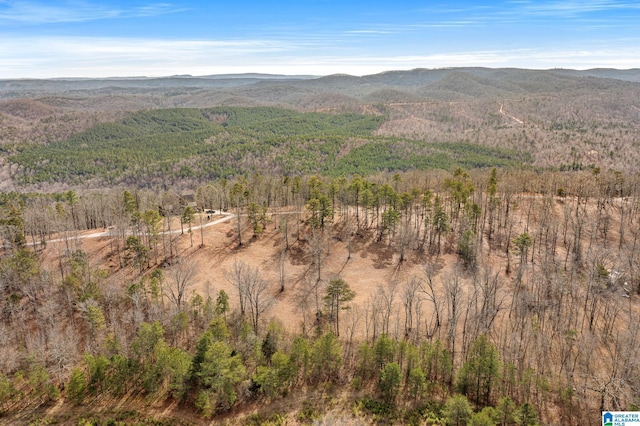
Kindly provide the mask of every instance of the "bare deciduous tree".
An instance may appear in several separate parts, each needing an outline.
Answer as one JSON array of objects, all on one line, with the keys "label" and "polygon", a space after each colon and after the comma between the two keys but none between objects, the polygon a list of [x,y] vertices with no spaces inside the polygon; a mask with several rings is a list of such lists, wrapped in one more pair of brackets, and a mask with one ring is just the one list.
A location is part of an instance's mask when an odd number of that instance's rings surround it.
[{"label": "bare deciduous tree", "polygon": [[328,251],[328,242],[325,233],[314,230],[311,235],[309,242],[309,252],[312,257],[312,261],[317,273],[317,277],[316,277],[318,284],[321,280],[323,263]]},{"label": "bare deciduous tree", "polygon": [[382,316],[382,333],[389,334],[389,327],[390,323],[391,315],[393,311],[395,299],[397,293],[397,289],[398,285],[397,281],[391,281],[385,286],[379,285],[377,289],[377,293],[382,306],[381,314]]},{"label": "bare deciduous tree", "polygon": [[436,333],[439,332],[442,323],[441,304],[441,300],[439,296],[436,292],[435,283],[435,279],[436,269],[434,264],[429,263],[425,267],[425,279],[424,284],[421,288],[422,292],[426,295],[426,300],[430,302],[433,306],[433,313],[432,318],[428,324],[426,324],[427,337],[431,340]]},{"label": "bare deciduous tree", "polygon": [[191,281],[197,272],[197,265],[190,259],[181,258],[175,266],[170,270],[169,275],[170,279],[167,288],[168,293],[167,295],[172,302],[175,303],[177,310],[181,310],[185,295],[188,287],[191,283]]},{"label": "bare deciduous tree", "polygon": [[[418,334],[417,326],[414,330],[414,318],[419,315],[419,311],[422,301],[418,293],[420,289],[420,280],[415,277],[408,282],[403,289],[402,296],[402,300],[405,312],[405,321],[404,334],[405,338],[416,337]],[[419,322],[415,320],[415,324],[419,326]]]},{"label": "bare deciduous tree", "polygon": [[263,278],[258,269],[252,267],[243,261],[235,261],[231,270],[224,274],[229,282],[237,288],[242,316],[248,311],[250,316],[250,320],[255,333],[258,334],[259,324],[263,314],[269,310],[275,301],[274,297],[268,293],[269,282]]},{"label": "bare deciduous tree", "polygon": [[452,358],[455,360],[456,348],[456,342],[458,322],[462,313],[462,308],[464,304],[464,294],[462,290],[462,277],[458,271],[455,269],[451,275],[444,279],[443,283],[445,292],[445,297],[447,304],[448,318],[447,337]]}]

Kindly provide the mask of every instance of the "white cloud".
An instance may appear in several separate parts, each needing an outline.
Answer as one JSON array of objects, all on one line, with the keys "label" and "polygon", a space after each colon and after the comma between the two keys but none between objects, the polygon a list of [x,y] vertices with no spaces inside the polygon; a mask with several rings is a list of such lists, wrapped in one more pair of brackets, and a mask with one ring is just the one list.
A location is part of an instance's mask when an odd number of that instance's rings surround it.
[{"label": "white cloud", "polygon": [[[482,26],[487,27],[505,24],[517,24],[530,22],[569,21],[572,28],[577,28],[578,18],[583,24],[603,19],[613,25],[619,25],[624,22],[631,25],[636,24],[638,11],[640,11],[640,3],[631,1],[605,0],[514,0],[504,3],[497,3],[490,6],[483,6],[455,9],[422,9],[423,13],[433,19],[417,26],[425,28],[432,28]],[[616,16],[601,17],[605,12],[612,12]]]},{"label": "white cloud", "polygon": [[640,5],[636,2],[629,2],[613,0],[554,0],[550,1],[511,1],[502,8],[497,8],[493,11],[478,16],[489,23],[521,23],[532,22],[545,23],[557,21],[564,22],[569,26],[576,29],[591,22],[606,22],[619,25],[624,23],[628,24],[637,22],[637,15],[640,10]]},{"label": "white cloud", "polygon": [[45,3],[20,0],[6,0],[0,2],[0,22],[4,21],[25,24],[66,23],[92,21],[105,19],[150,16],[172,13],[182,10],[166,3],[158,3],[126,9],[107,6],[97,3],[91,3],[83,1],[69,1]]},{"label": "white cloud", "polygon": [[392,32],[394,31],[386,30],[365,29],[361,30],[356,30],[346,31],[346,34],[362,34],[366,35],[371,34],[380,34],[385,35],[394,33]]},{"label": "white cloud", "polygon": [[82,37],[0,37],[0,78],[80,77],[95,77],[141,75],[163,75],[202,72],[233,64],[249,68],[255,59],[258,63],[269,63],[272,56],[288,50],[292,47],[285,43],[266,40],[176,40],[152,40],[121,38],[117,39]]},{"label": "white cloud", "polygon": [[559,0],[561,1],[515,3],[527,15],[572,17],[583,14],[613,10],[619,11],[622,10],[639,10],[640,6],[638,3],[612,0]]},{"label": "white cloud", "polygon": [[204,75],[211,74],[257,72],[284,74],[303,74],[324,75],[338,73],[361,75],[401,69],[469,66],[512,67],[545,69],[558,67],[582,69],[598,67],[629,68],[640,67],[640,43],[636,40],[617,40],[613,47],[604,44],[585,48],[546,50],[526,49],[504,50],[486,50],[410,55],[366,51],[356,54],[352,51],[339,55],[309,48],[308,42],[297,44],[293,41],[249,40],[186,40],[182,41],[160,40],[59,37],[55,38],[0,37],[0,78],[101,77],[128,76],[162,76],[180,74]]}]

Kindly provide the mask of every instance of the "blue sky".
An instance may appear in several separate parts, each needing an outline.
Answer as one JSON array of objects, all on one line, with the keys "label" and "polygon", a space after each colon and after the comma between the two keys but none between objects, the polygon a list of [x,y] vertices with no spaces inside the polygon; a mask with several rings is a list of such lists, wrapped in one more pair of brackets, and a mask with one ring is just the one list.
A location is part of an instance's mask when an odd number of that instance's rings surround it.
[{"label": "blue sky", "polygon": [[389,70],[467,66],[512,67],[546,69],[559,67],[581,69],[599,67],[640,68],[640,1],[594,0],[565,0],[476,2],[347,0],[252,1],[236,0],[184,1],[48,0],[0,0],[0,78],[18,78],[201,75],[250,72],[323,75],[338,73],[365,75]]}]

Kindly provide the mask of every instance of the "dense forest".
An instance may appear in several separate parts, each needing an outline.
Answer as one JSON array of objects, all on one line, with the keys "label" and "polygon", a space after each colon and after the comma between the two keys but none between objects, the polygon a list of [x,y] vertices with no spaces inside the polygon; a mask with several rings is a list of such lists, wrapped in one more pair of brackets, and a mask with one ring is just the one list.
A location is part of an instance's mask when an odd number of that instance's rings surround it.
[{"label": "dense forest", "polygon": [[272,107],[236,108],[154,110],[135,113],[118,122],[99,124],[68,139],[46,145],[15,146],[16,154],[8,157],[9,162],[18,166],[14,171],[14,178],[21,184],[64,183],[74,185],[89,183],[101,187],[124,183],[133,186],[155,188],[185,179],[198,182],[256,172],[290,175],[318,173],[334,176],[355,173],[366,175],[381,171],[435,168],[448,170],[457,165],[468,168],[497,166],[504,167],[532,163],[531,155],[513,150],[485,147],[468,143],[429,143],[424,141],[372,135],[385,118],[381,115],[304,113]]},{"label": "dense forest", "polygon": [[[79,422],[225,422],[242,424],[329,423],[354,421],[417,424],[527,425],[544,424],[600,424],[600,409],[635,409],[639,401],[638,339],[640,272],[638,268],[638,177],[603,171],[550,173],[510,170],[456,170],[452,172],[417,172],[346,177],[250,175],[232,180],[217,180],[195,188],[192,202],[171,191],[112,190],[87,193],[31,194],[6,193],[2,200],[3,251],[0,272],[3,307],[0,406],[10,422],[38,418],[47,423],[61,420],[46,407],[67,406],[64,416]],[[230,257],[221,272],[204,253],[211,228],[196,227],[224,212],[224,257]],[[373,286],[360,286],[348,270],[374,252],[380,257],[366,273],[371,279],[389,269],[395,279],[378,279]],[[255,249],[265,241],[274,271],[258,261]],[[102,231],[100,249],[84,238],[88,228]],[[147,410],[157,405],[173,407],[167,416],[152,415]],[[331,266],[337,256],[342,269]],[[292,399],[287,408],[277,402]]]}]

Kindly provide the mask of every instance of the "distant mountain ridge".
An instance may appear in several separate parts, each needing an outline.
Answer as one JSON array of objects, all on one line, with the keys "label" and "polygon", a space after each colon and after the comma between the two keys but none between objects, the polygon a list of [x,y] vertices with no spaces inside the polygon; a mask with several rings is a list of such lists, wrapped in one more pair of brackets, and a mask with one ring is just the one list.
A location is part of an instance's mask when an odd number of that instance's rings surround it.
[{"label": "distant mountain ridge", "polygon": [[342,89],[352,92],[356,89],[368,86],[382,86],[392,88],[405,88],[424,87],[435,85],[434,89],[444,89],[437,84],[465,77],[476,82],[482,81],[489,86],[501,87],[496,82],[510,81],[516,83],[538,82],[542,80],[555,81],[566,79],[565,82],[587,77],[640,83],[640,69],[619,70],[602,68],[586,70],[554,69],[546,70],[536,70],[509,68],[459,67],[461,68],[419,69],[404,71],[389,71],[359,77],[345,74],[337,74],[324,76],[263,74],[257,73],[209,75],[203,76],[180,75],[160,77],[65,78],[43,79],[0,79],[0,97],[17,97],[21,95],[30,96],[36,93],[45,93],[84,90],[98,90],[106,88],[165,89],[180,87],[209,89],[218,88],[231,88],[261,84],[290,84],[311,89]]}]

